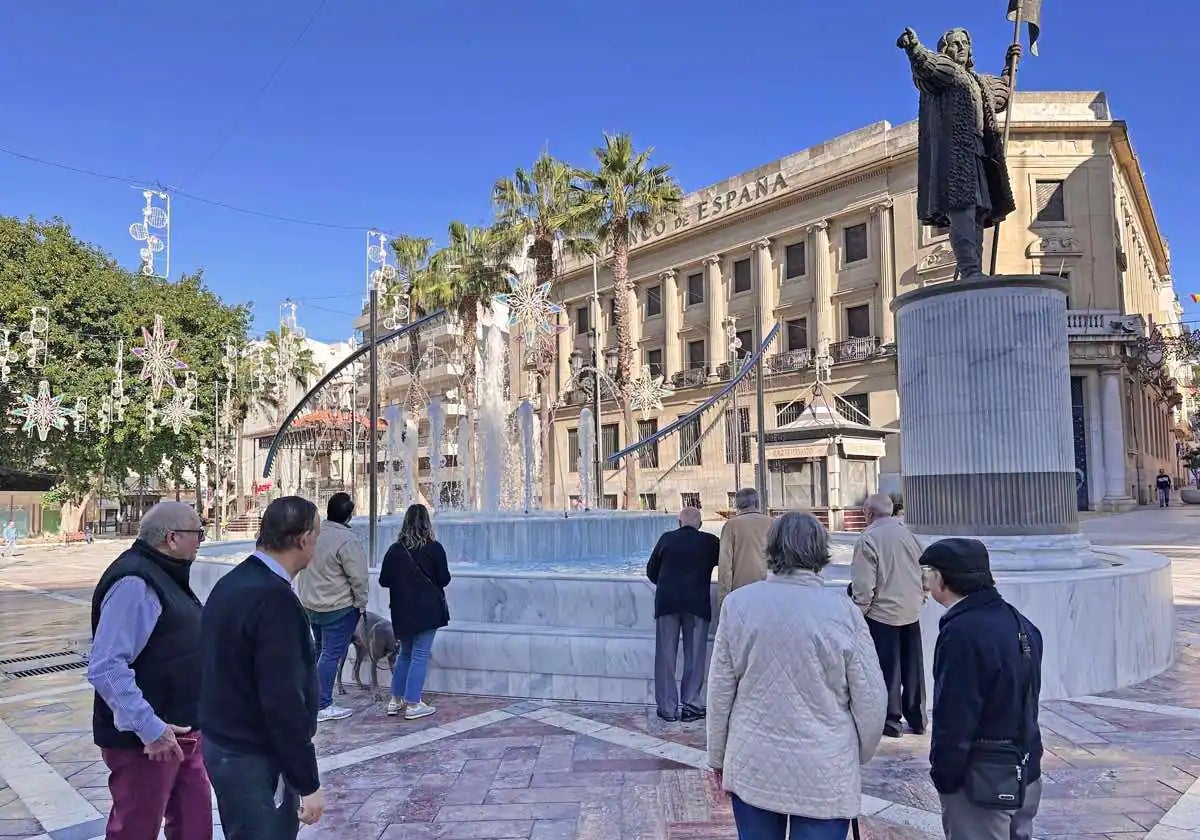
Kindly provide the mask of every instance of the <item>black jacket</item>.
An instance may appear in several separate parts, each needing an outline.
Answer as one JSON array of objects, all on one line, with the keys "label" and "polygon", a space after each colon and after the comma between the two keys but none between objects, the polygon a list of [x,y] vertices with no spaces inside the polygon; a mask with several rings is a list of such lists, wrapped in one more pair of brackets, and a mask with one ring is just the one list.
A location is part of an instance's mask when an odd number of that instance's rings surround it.
[{"label": "black jacket", "polygon": [[394,543],[385,554],[378,583],[389,590],[390,615],[396,638],[411,637],[418,633],[446,626],[451,619],[443,590],[451,580],[444,548],[436,539],[411,552],[400,542]]},{"label": "black jacket", "polygon": [[[98,627],[103,600],[114,584],[123,578],[133,576],[142,579],[158,599],[162,611],[144,648],[131,664],[137,686],[157,717],[169,723],[189,727],[197,727],[200,689],[201,605],[189,586],[189,564],[164,555],[142,540],[138,540],[111,564],[101,577],[93,593],[91,612],[92,636]],[[93,705],[93,735],[95,744],[102,748],[143,749],[143,744],[135,733],[119,731],[115,726],[113,712],[97,693]]]},{"label": "black jacket", "polygon": [[1159,489],[1163,489],[1170,490],[1172,487],[1172,480],[1170,476],[1166,475],[1160,475],[1155,478],[1156,488]]},{"label": "black jacket", "polygon": [[689,526],[683,526],[660,537],[648,561],[646,575],[656,585],[655,600],[655,618],[676,614],[687,614],[711,621],[711,588],[712,574],[719,561],[720,541],[716,536]]},{"label": "black jacket", "polygon": [[[1038,780],[1043,749],[1038,724],[1038,703],[1043,645],[1041,634],[1029,620],[1020,617],[1031,644],[1032,674],[1024,673],[1014,613],[993,587],[973,593],[954,605],[941,619],[933,666],[934,683],[930,761],[932,782],[940,793],[954,793],[962,788],[969,751],[973,741],[1015,739],[1018,734],[1021,710],[1024,706],[1028,758],[1027,781]],[[1033,680],[1032,702],[1024,702],[1028,678]]]},{"label": "black jacket", "polygon": [[216,583],[204,606],[202,621],[202,685],[200,707],[201,727],[206,738],[227,749],[269,756],[278,761],[285,781],[302,797],[315,792],[320,785],[314,745],[318,699],[315,653],[307,615],[289,584],[255,556],[250,556]]}]

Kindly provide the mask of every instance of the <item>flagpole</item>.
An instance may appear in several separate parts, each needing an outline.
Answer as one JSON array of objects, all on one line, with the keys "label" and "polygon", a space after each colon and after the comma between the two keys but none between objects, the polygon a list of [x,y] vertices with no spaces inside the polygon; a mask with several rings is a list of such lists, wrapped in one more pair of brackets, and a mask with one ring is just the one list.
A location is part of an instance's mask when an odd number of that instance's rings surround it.
[{"label": "flagpole", "polygon": [[[1014,56],[1009,60],[1010,66],[1007,103],[1005,110],[1005,121],[1002,146],[1007,166],[1008,149],[1018,68],[1018,59]],[[989,274],[994,275],[997,268],[1000,228],[1001,222],[997,221],[993,229],[993,238]],[[1014,22],[1014,28],[1013,45],[1020,45],[1020,33],[1024,8],[1024,0],[1016,3]]]}]

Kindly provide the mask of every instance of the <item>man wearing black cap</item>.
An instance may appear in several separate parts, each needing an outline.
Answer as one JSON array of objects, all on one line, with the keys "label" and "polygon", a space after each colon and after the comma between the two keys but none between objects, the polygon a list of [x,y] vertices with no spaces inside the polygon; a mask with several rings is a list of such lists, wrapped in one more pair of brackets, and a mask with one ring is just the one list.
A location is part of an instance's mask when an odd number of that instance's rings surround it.
[{"label": "man wearing black cap", "polygon": [[[1002,599],[994,584],[986,547],[976,539],[953,538],[932,543],[920,558],[932,597],[948,610],[941,620],[934,658],[934,686],[930,761],[932,781],[940,796],[946,840],[1029,840],[1039,803],[1042,747],[1038,722],[1042,636],[1036,627]],[[1012,742],[1025,754],[1023,775],[1027,785],[1023,803],[1015,810],[996,810],[975,804],[967,794],[966,781],[973,760],[981,760],[972,749],[983,742]]]}]

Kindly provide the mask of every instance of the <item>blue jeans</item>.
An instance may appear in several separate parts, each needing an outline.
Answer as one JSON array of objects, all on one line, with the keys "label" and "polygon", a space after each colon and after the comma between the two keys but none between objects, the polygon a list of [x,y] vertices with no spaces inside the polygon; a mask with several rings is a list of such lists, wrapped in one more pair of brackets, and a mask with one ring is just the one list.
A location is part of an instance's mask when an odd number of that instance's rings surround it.
[{"label": "blue jeans", "polygon": [[317,659],[317,671],[319,686],[319,709],[325,709],[332,704],[334,684],[340,664],[347,653],[350,643],[359,620],[359,613],[354,611],[330,624],[322,625],[311,623]]},{"label": "blue jeans", "polygon": [[755,807],[740,800],[736,795],[732,795],[732,807],[739,840],[796,840],[845,840],[850,826],[850,819],[814,819],[800,816],[780,814]]},{"label": "blue jeans", "polygon": [[259,754],[230,750],[216,744],[206,736],[202,742],[204,761],[217,802],[225,840],[296,840],[299,828],[298,812],[299,798],[295,791],[285,784],[281,805],[275,806],[275,795],[280,779],[280,765],[275,759]]},{"label": "blue jeans", "polygon": [[400,650],[392,673],[391,693],[393,697],[402,698],[409,704],[420,702],[428,667],[428,663],[436,631],[429,630],[417,634],[413,637],[399,638]]}]

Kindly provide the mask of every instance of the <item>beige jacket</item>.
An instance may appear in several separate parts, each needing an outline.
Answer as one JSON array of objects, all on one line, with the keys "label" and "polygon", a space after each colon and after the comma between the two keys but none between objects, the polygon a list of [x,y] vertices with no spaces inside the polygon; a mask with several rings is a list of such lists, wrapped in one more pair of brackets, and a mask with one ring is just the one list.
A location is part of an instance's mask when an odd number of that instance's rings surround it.
[{"label": "beige jacket", "polygon": [[828,588],[821,577],[812,572],[775,575],[730,594],[717,629],[708,681],[707,712],[708,758],[711,767],[723,769],[725,789],[750,804],[774,812],[820,819],[852,818],[859,815],[861,800],[861,766],[875,754],[885,722],[887,696],[876,652],[864,618],[840,588]]},{"label": "beige jacket", "polygon": [[874,521],[863,531],[854,549],[851,566],[852,597],[868,618],[890,626],[903,626],[918,621],[925,598],[925,592],[919,560],[923,550],[917,539],[897,517],[885,517]]},{"label": "beige jacket", "polygon": [[717,618],[725,597],[732,591],[745,585],[763,580],[767,574],[765,554],[768,534],[773,517],[757,512],[747,512],[736,515],[725,522],[720,535],[720,546],[718,571]]},{"label": "beige jacket", "polygon": [[322,522],[312,564],[296,576],[296,590],[303,607],[316,612],[331,612],[349,607],[365,610],[368,597],[368,563],[366,553],[353,531],[346,525],[326,520]]}]

